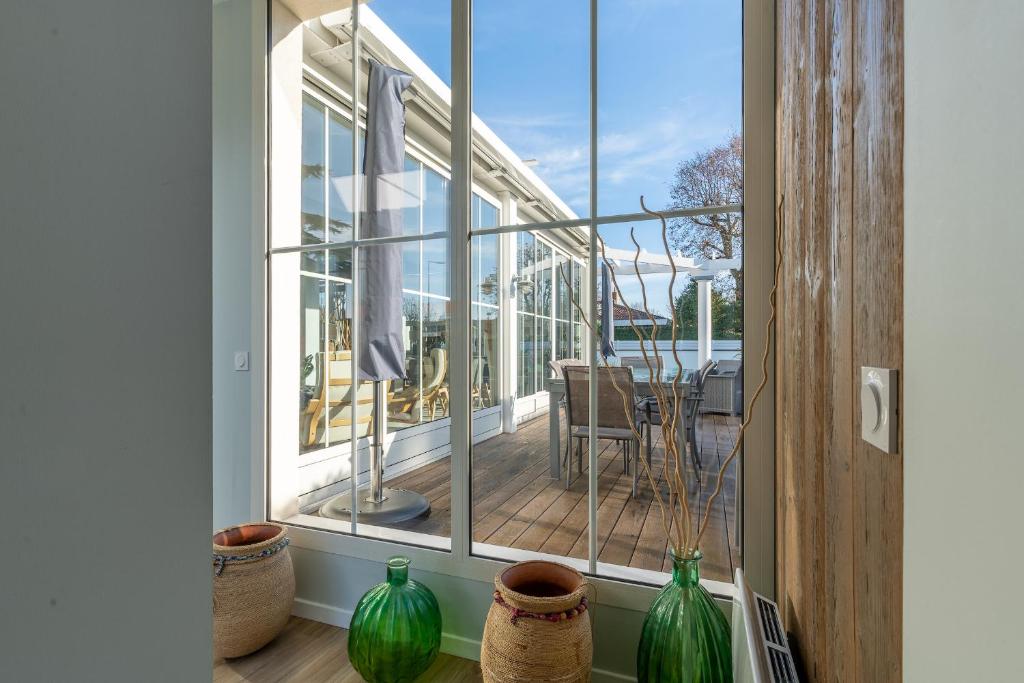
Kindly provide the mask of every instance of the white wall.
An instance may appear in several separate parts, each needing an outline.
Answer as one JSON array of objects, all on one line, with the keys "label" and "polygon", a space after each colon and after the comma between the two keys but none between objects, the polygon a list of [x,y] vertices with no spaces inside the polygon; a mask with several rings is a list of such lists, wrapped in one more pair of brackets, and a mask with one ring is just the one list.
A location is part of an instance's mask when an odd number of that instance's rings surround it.
[{"label": "white wall", "polygon": [[209,681],[212,654],[210,540],[211,493],[210,304],[211,9],[209,0],[41,1],[4,3],[0,17],[0,491],[0,518],[5,529],[0,578],[0,679],[12,681]]},{"label": "white wall", "polygon": [[[372,586],[384,580],[385,570],[381,563],[293,547],[291,551],[296,568],[297,600],[296,613],[308,618],[347,627],[358,598]],[[411,577],[428,585],[439,598],[443,625],[442,651],[471,659],[479,659],[479,647],[487,612],[492,602],[493,584],[420,571],[412,564]],[[635,657],[645,613],[598,604],[591,612],[594,629],[594,664],[593,679],[595,683],[635,680]],[[601,597],[598,590],[597,604]]]},{"label": "white wall", "polygon": [[[1015,260],[1024,252],[1024,223],[1018,203],[1024,178],[1024,66],[1019,40],[1024,31],[1024,4],[1012,0],[960,3],[907,0],[905,8],[905,231],[904,665],[906,681],[1024,681],[1024,662],[1017,648],[1024,633],[1024,598],[1018,573],[1024,564],[1021,523],[1024,518],[1024,445],[1021,428],[1024,359],[1016,347],[1024,337],[1024,282]],[[1016,340],[1011,346],[992,344],[992,338]]]},{"label": "white wall", "polygon": [[[262,157],[264,126],[263,58],[266,40],[260,40],[261,31],[265,34],[265,3],[248,0],[230,0],[213,5],[214,48],[213,53],[213,256],[213,414],[214,486],[213,529],[217,529],[247,521],[254,516],[251,450],[259,444],[259,431],[253,433],[251,413],[262,399],[259,390],[263,361],[259,330],[263,321],[253,316],[253,304],[262,300],[263,294],[260,266],[264,232],[262,193],[265,172]],[[234,371],[233,360],[236,350],[250,353],[250,371]]]}]

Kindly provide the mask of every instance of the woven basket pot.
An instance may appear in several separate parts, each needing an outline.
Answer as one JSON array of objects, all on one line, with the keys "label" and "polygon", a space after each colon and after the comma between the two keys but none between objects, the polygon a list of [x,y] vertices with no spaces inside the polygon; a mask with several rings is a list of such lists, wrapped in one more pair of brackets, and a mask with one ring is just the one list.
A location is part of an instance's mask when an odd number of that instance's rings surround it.
[{"label": "woven basket pot", "polygon": [[570,567],[546,561],[529,561],[513,565],[496,576],[494,599],[487,616],[481,649],[481,668],[485,683],[502,683],[532,681],[550,681],[571,683],[590,682],[593,650],[591,628],[586,599],[587,583],[582,575]]},{"label": "woven basket pot", "polygon": [[247,655],[266,645],[284,628],[292,611],[295,589],[294,575],[285,528],[273,523],[255,523],[226,528],[213,535],[213,611],[214,651],[216,657],[231,658]]}]

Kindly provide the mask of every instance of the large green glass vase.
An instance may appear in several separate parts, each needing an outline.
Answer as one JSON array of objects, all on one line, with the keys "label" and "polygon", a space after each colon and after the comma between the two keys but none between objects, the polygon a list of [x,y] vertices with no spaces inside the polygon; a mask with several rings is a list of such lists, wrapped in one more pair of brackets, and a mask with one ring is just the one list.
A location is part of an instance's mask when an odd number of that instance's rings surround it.
[{"label": "large green glass vase", "polygon": [[672,555],[673,566],[672,579],[658,594],[644,621],[637,658],[637,678],[639,683],[723,683],[732,681],[730,631],[725,616],[716,605],[711,595],[700,585],[698,565],[702,555],[698,552],[691,558],[682,558]]},{"label": "large green glass vase", "polygon": [[348,644],[348,654],[353,667],[370,683],[409,683],[431,666],[439,652],[442,629],[442,621],[438,603],[433,593],[424,585],[408,578],[409,559],[402,557],[393,557],[387,561],[387,580],[371,589],[359,600],[351,623]]}]

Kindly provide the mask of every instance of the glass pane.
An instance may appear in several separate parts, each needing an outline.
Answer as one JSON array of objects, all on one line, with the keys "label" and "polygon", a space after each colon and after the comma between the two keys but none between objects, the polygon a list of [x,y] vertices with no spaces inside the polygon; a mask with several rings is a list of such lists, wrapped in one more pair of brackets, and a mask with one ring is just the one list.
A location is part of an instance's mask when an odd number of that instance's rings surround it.
[{"label": "glass pane", "polygon": [[[349,247],[344,249],[336,249],[330,250],[328,262],[329,266],[328,274],[337,278],[341,278],[351,281],[352,250]],[[319,255],[323,252],[317,252]]]},{"label": "glass pane", "polygon": [[550,318],[552,314],[552,286],[553,250],[545,241],[538,240],[536,285],[537,309],[537,314]]},{"label": "glass pane", "polygon": [[403,272],[403,289],[413,291],[421,291],[422,287],[420,279],[422,242],[410,242],[402,244]]},{"label": "glass pane", "polygon": [[423,194],[422,189],[423,176],[421,163],[407,154],[405,158],[403,181],[403,187],[405,194],[405,201],[403,205],[403,235],[419,234],[421,230],[421,203]]},{"label": "glass pane", "polygon": [[391,394],[388,398],[388,431],[396,431],[420,424],[422,415],[421,402],[422,347],[421,330],[422,311],[421,307],[423,296],[406,293],[403,297],[402,320],[402,334],[406,352],[405,378],[393,380],[391,384]]},{"label": "glass pane", "polygon": [[559,321],[556,324],[556,359],[562,359],[573,358],[574,356],[572,345],[571,332],[571,323],[567,322]]},{"label": "glass pane", "polygon": [[422,328],[423,355],[421,361],[421,375],[422,393],[421,397],[422,419],[428,421],[446,418],[449,413],[449,353],[448,349],[449,319],[448,309],[450,304],[447,300],[431,297],[424,297],[424,314]]},{"label": "glass pane", "polygon": [[431,168],[425,168],[424,173],[423,233],[428,234],[433,232],[448,231],[450,224],[450,201],[451,193],[449,180]]},{"label": "glass pane", "polygon": [[518,314],[518,321],[518,385],[517,396],[522,397],[532,395],[535,390],[534,378],[535,374],[535,320],[534,316],[526,314]]},{"label": "glass pane", "polygon": [[498,342],[498,311],[496,307],[474,305],[472,327],[472,361],[470,377],[471,383],[471,399],[473,411],[494,406],[497,398],[495,394],[499,358],[497,354]]},{"label": "glass pane", "polygon": [[[403,209],[403,234],[419,234],[421,230],[422,200],[422,179],[421,164],[407,154],[405,161],[404,187],[406,194],[406,203]],[[421,245],[417,241],[402,244],[403,264],[403,288],[412,291],[421,291],[420,273]]]},{"label": "glass pane", "polygon": [[485,200],[481,200],[479,227],[485,228],[490,227],[497,227],[499,224],[499,209]]},{"label": "glass pane", "polygon": [[352,239],[352,218],[351,205],[352,183],[352,138],[351,123],[332,110],[329,119],[329,144],[330,176],[328,184],[329,224],[329,240],[334,242]]},{"label": "glass pane", "polygon": [[422,264],[424,291],[430,294],[446,297],[449,293],[450,271],[448,264],[448,240],[427,240],[422,243]]},{"label": "glass pane", "polygon": [[569,320],[572,313],[569,296],[571,280],[571,268],[568,257],[561,252],[556,252],[555,265],[553,274],[555,298],[556,302],[555,317],[561,320]]},{"label": "glass pane", "polygon": [[300,375],[300,400],[299,451],[303,453],[322,448],[326,442],[326,432],[319,417],[325,409],[326,393],[325,374],[326,370],[324,314],[325,302],[325,279],[300,276]]},{"label": "glass pane", "polygon": [[[295,441],[299,452],[318,450],[314,467],[296,469],[295,475],[300,512],[342,521],[342,527],[324,522],[330,528],[343,530],[349,514],[342,502],[355,477],[359,482],[359,530],[388,537],[373,526],[425,533],[423,544],[444,548],[449,544],[429,537],[450,535],[450,435],[449,431],[450,261],[448,239],[387,248],[402,272],[393,289],[401,306],[400,329],[387,332],[404,347],[393,374],[405,375],[377,382],[361,382],[354,392],[353,322],[393,316],[369,309],[374,300],[352,301],[354,288],[352,263],[383,247],[360,246],[357,260],[349,249],[272,256],[272,329],[274,393],[289,400],[272,398],[274,430],[289,449],[274,441],[274,457],[290,458]],[[401,234],[414,235],[449,230],[451,188],[448,173],[447,118],[424,104],[439,96],[433,84],[450,81],[449,3],[444,0],[422,7],[417,3],[376,0],[371,5],[361,4],[363,41],[367,54],[414,76],[411,102],[401,123],[408,144],[401,183]],[[301,179],[301,219],[280,228],[301,226],[301,236],[275,246],[344,241],[353,237],[353,174],[361,172],[365,141],[365,100],[354,121],[344,92],[338,99],[311,87],[302,108]],[[385,433],[383,467],[387,487],[418,494],[429,503],[429,511],[392,523],[372,514],[367,483],[371,469],[371,441]],[[477,357],[481,362],[480,401],[494,401],[488,393],[498,317],[496,306],[480,310]],[[330,71],[333,84],[344,91],[350,84],[349,66],[319,66]],[[297,417],[293,412],[296,379],[301,393]],[[370,63],[361,62],[362,83],[366,84]],[[374,434],[375,417],[383,418],[382,432]],[[374,416],[377,405],[386,408]]]},{"label": "glass pane", "polygon": [[327,314],[327,396],[328,400],[327,419],[329,425],[328,446],[351,441],[353,418],[357,424],[357,437],[367,436],[370,421],[369,408],[372,404],[372,385],[368,383],[361,384],[358,393],[358,410],[354,413],[352,407],[353,372],[351,348],[351,283],[329,281],[330,295]]},{"label": "glass pane", "polygon": [[[328,199],[328,210],[330,218],[330,241],[344,241],[352,238],[352,180],[351,149],[352,139],[350,123],[332,110],[330,117],[329,153],[331,164]],[[346,249],[330,250],[328,262],[329,274],[351,280],[351,249]],[[362,129],[359,133],[359,156],[362,157],[365,141],[365,135]]]},{"label": "glass pane", "polygon": [[[515,159],[500,159],[498,165],[510,166],[529,192],[520,195],[519,218],[527,223],[589,214],[589,2],[585,0],[561,0],[552,3],[541,0],[476,0],[473,5],[473,104],[476,115],[512,149]],[[494,171],[490,158],[477,170],[481,176]],[[510,96],[511,92],[528,96]]]},{"label": "glass pane", "polygon": [[572,300],[576,304],[571,304],[573,311],[571,320],[578,323],[582,322],[582,311],[586,311],[586,300],[583,285],[583,278],[584,270],[580,263],[574,260],[572,263],[572,288],[569,293]]},{"label": "glass pane", "polygon": [[303,101],[302,126],[302,165],[301,186],[302,244],[323,243],[325,234],[325,202],[326,184],[325,161],[325,106],[307,95]]},{"label": "glass pane", "polygon": [[552,360],[551,354],[552,350],[551,338],[552,330],[552,319],[538,316],[537,321],[536,381],[538,390],[548,391],[550,387],[549,381],[551,373],[548,363]]},{"label": "glass pane", "polygon": [[481,365],[475,373],[476,380],[480,387],[480,402],[483,407],[491,407],[498,404],[499,397],[497,393],[501,360],[499,355],[500,345],[499,311],[498,307],[480,306],[480,326],[481,344],[480,351]]},{"label": "glass pane", "polygon": [[[739,200],[742,170],[738,163],[742,120],[742,0],[700,3],[689,0],[668,0],[640,5],[604,0],[599,3],[598,103],[600,114],[598,137],[598,213],[602,215],[640,212],[639,197],[643,194],[648,207],[655,209],[685,205],[716,205]],[[712,182],[693,183],[686,179],[695,173]],[[636,49],[643,44],[657,51],[657,59],[651,60],[649,51]]]},{"label": "glass pane", "polygon": [[500,289],[498,279],[499,247],[500,241],[498,235],[487,235],[473,239],[477,248],[474,252],[475,271],[478,279],[474,282],[476,301],[492,305],[498,305]]},{"label": "glass pane", "polygon": [[[659,571],[667,571],[665,533],[657,516],[647,532],[623,521],[643,518],[651,521],[658,495],[665,501],[680,488],[663,476],[666,468],[680,471],[685,489],[680,509],[695,527],[717,482],[719,467],[734,446],[740,420],[742,351],[741,269],[738,261],[673,254],[678,274],[673,289],[659,221],[642,221],[632,225],[604,225],[598,232],[613,260],[613,296],[619,304],[615,312],[614,359],[609,362],[631,369],[633,399],[646,407],[638,415],[654,424],[649,437],[641,439],[636,480],[621,481],[611,486],[637,488],[604,515],[604,505],[598,515],[599,561]],[[735,462],[725,474],[722,496],[713,508],[703,544],[702,577],[727,581],[742,560],[738,532],[738,504]],[[697,228],[684,220],[669,224],[668,233],[670,245]],[[600,411],[612,415],[619,399],[613,391],[599,392]],[[641,275],[634,270],[635,240],[648,252],[639,254]],[[669,415],[675,415],[684,428],[675,432],[667,426]],[[701,379],[696,371],[709,361],[713,364],[707,376]],[[706,324],[710,324],[711,334],[705,338]],[[643,468],[646,459],[651,476]],[[673,349],[673,320],[676,334]]]},{"label": "glass pane", "polygon": [[[478,238],[474,237],[471,242],[470,266],[471,270],[471,301],[480,301],[480,250],[481,246]],[[471,230],[479,229],[480,209],[481,198],[477,195],[473,194],[471,200]]]},{"label": "glass pane", "polygon": [[517,262],[517,268],[518,284],[516,290],[519,311],[533,313],[535,298],[534,286],[536,251],[535,245],[536,241],[533,235],[528,233],[518,233]]}]

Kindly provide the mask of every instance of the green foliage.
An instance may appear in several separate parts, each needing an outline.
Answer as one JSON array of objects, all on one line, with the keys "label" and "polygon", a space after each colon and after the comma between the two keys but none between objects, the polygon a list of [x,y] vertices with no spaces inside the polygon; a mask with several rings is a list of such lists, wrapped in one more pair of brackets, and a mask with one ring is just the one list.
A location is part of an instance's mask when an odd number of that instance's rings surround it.
[{"label": "green foliage", "polygon": [[[742,340],[742,302],[737,300],[733,292],[724,289],[717,282],[712,284],[712,327],[714,340]],[[697,282],[691,279],[681,293],[677,295],[674,306],[677,323],[677,340],[693,340],[697,338]],[[638,341],[638,336],[629,325],[615,328],[615,340]],[[659,325],[656,340],[671,340],[672,336],[671,324]],[[639,327],[644,339],[650,339],[651,327]]]}]

